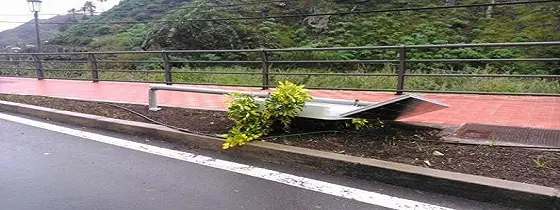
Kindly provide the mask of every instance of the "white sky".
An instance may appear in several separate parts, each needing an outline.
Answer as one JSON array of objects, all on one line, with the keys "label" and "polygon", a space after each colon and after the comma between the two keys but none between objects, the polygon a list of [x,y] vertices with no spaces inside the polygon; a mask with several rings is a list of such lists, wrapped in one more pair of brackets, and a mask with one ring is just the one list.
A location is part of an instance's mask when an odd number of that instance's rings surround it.
[{"label": "white sky", "polygon": [[[0,31],[2,31],[16,27],[22,24],[16,23],[2,23],[1,21],[8,21],[25,22],[33,19],[33,16],[29,9],[28,5],[27,0],[0,0],[0,27]],[[41,13],[46,14],[66,14],[69,9],[74,8],[80,8],[87,0],[43,0],[42,7],[40,13],[40,19],[46,19],[52,17],[52,16],[41,15]],[[111,8],[121,0],[109,0],[102,4],[96,0],[93,0],[98,12],[102,12],[102,9],[106,10]]]}]

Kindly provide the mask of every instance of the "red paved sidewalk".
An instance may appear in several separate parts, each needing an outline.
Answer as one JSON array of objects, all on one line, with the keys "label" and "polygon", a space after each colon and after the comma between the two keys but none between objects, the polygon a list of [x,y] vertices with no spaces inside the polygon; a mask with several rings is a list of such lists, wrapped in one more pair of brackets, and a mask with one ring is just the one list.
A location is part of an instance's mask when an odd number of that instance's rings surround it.
[{"label": "red paved sidewalk", "polygon": [[[553,129],[560,129],[560,97],[496,96],[474,95],[436,94],[421,94],[426,98],[438,100],[448,104],[450,108],[418,116],[403,119],[400,121],[455,125],[460,125],[466,123],[477,123],[497,125],[529,127]],[[106,82],[94,83],[87,81],[53,80],[47,80],[39,81],[35,79],[23,78],[12,78],[0,77],[0,93],[49,96],[56,97],[81,99],[103,101],[112,101],[147,104],[148,98],[147,92],[149,84],[141,83]],[[158,96],[158,103],[162,105],[211,109],[225,109],[225,96],[165,91],[159,91]],[[312,96],[346,99],[357,99],[365,101],[380,101],[395,97],[394,93],[354,91],[336,91],[315,90],[311,91]],[[262,91],[254,88],[230,87],[226,89],[250,91]]]}]

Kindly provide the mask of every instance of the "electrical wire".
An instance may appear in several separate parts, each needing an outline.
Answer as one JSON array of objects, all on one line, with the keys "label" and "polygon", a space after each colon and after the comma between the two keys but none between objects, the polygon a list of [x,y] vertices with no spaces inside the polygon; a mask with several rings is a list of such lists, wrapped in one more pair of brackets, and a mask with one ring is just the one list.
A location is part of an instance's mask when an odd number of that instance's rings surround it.
[{"label": "electrical wire", "polygon": [[[115,107],[126,111],[136,115],[152,123],[163,126],[182,132],[193,134],[210,137],[219,138],[224,138],[223,136],[215,134],[211,134],[193,131],[191,130],[174,126],[160,122],[140,113],[120,105],[109,103],[104,103],[107,105]],[[335,133],[340,132],[342,131],[333,130],[330,130],[326,131],[306,132],[300,133],[290,134],[274,136],[270,136],[262,138],[262,140],[266,140],[271,139],[287,137],[298,136],[309,135],[327,133]]]},{"label": "electrical wire", "polygon": [[[24,17],[31,16],[32,18],[33,14],[29,13],[31,14],[0,14],[0,17],[5,17],[20,16]],[[70,14],[58,14],[50,13],[52,14],[46,13],[41,13],[41,15],[50,16],[67,15],[72,15]]]},{"label": "electrical wire", "polygon": [[[120,105],[109,103],[104,103],[107,105],[115,107],[126,111],[136,115],[150,122],[155,124],[164,126],[178,131],[204,136],[212,137],[217,138],[223,138],[221,135],[211,134],[193,131],[188,129],[178,127],[167,124],[160,122],[140,113]],[[336,133],[341,131],[333,130],[330,130],[326,131],[306,132],[300,133],[290,134],[274,136],[270,136],[262,138],[262,140],[263,140],[286,137],[296,136],[309,135],[327,133]]]},{"label": "electrical wire", "polygon": [[235,4],[213,5],[205,5],[195,6],[179,7],[179,9],[192,8],[209,8],[228,7],[233,7],[249,5],[267,4],[274,3],[284,3],[288,2],[288,3],[292,2],[296,2],[298,1],[282,0],[275,0],[273,1],[252,2],[240,3]]},{"label": "electrical wire", "polygon": [[[502,2],[494,3],[486,3],[463,5],[438,6],[426,7],[414,7],[398,8],[377,10],[359,11],[340,12],[307,14],[287,15],[258,16],[250,17],[228,18],[193,19],[181,20],[180,21],[176,20],[136,21],[120,21],[98,22],[82,22],[70,23],[48,22],[39,23],[44,25],[53,24],[80,24],[89,25],[122,24],[156,23],[173,23],[196,22],[228,21],[256,20],[282,18],[298,18],[305,17],[328,16],[363,14],[380,13],[395,12],[414,11],[435,10],[448,9],[465,8],[478,7],[499,6],[520,5],[555,2],[560,2],[560,0],[539,0],[535,1]],[[0,23],[28,23],[26,22],[4,21],[0,21]]]},{"label": "electrical wire", "polygon": [[[179,9],[198,8],[214,8],[229,7],[233,7],[251,5],[267,4],[276,3],[285,3],[296,2],[298,1],[280,0],[273,0],[273,1],[251,2],[233,4],[215,5],[206,5],[194,6],[178,7]],[[77,12],[73,14],[71,13],[61,14],[63,13],[41,13],[41,15],[50,16],[54,16],[77,15],[87,15],[82,13],[84,12],[82,11],[75,11]],[[0,14],[0,17],[19,16],[32,16],[34,15],[30,13],[28,14]],[[147,9],[145,10],[135,10],[135,12],[144,12],[155,11],[157,10],[153,10]],[[104,12],[93,12],[93,14],[101,14]],[[92,12],[87,11],[88,16]],[[199,2],[202,3],[204,2]]]},{"label": "electrical wire", "polygon": [[163,123],[155,120],[147,116],[135,111],[125,107],[116,104],[106,103],[104,104],[111,106],[127,111],[140,117],[150,122],[155,124],[160,125],[179,131],[187,133],[216,138],[224,138],[219,135],[211,134],[210,134],[199,132],[194,131],[187,129],[174,126]]}]

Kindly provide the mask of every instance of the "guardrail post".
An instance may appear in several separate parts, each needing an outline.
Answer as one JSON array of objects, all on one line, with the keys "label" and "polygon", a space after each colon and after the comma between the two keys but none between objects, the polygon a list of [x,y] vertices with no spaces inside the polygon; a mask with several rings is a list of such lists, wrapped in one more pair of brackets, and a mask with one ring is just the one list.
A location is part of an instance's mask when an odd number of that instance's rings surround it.
[{"label": "guardrail post", "polygon": [[164,67],[165,73],[164,72],[165,81],[166,85],[172,85],[172,71],[171,73],[172,68],[171,64],[169,61],[169,57],[167,52],[163,51],[161,52],[161,56],[162,58],[164,63]]},{"label": "guardrail post", "polygon": [[36,71],[36,75],[38,80],[42,80],[44,79],[44,75],[43,66],[41,61],[38,55],[36,54],[32,54],[32,57],[35,62]]},{"label": "guardrail post", "polygon": [[162,109],[158,107],[157,103],[157,99],[156,90],[150,88],[148,92],[149,92],[149,111],[158,111]]},{"label": "guardrail post", "polygon": [[262,63],[262,89],[265,90],[269,89],[269,67],[268,56],[266,52],[266,49],[262,49],[261,53]]},{"label": "guardrail post", "polygon": [[400,45],[399,50],[399,65],[396,91],[396,95],[402,95],[403,93],[404,88],[404,84],[406,69],[406,61],[407,57],[406,52],[406,46],[404,45]]},{"label": "guardrail post", "polygon": [[89,65],[90,63],[91,74],[93,82],[99,82],[98,69],[97,60],[94,54],[93,53],[89,53],[88,55]]}]

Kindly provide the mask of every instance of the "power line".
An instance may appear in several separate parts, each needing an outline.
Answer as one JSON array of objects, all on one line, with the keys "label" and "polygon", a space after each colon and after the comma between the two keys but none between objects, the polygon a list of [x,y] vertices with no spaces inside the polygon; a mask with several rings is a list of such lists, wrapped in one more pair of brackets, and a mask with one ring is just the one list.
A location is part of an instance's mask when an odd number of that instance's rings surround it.
[{"label": "power line", "polygon": [[0,21],[0,23],[7,23],[11,24],[16,23],[23,23],[21,24],[26,23],[29,23],[27,22],[10,21]]},{"label": "power line", "polygon": [[[555,2],[559,2],[560,0],[539,0],[535,1],[528,1],[512,2],[490,3],[473,4],[465,5],[438,6],[428,7],[417,7],[399,8],[379,10],[359,11],[342,12],[324,13],[305,14],[297,15],[283,15],[260,17],[255,17],[235,18],[235,20],[245,20],[258,19],[281,18],[308,17],[319,16],[347,15],[356,14],[378,13],[393,12],[409,11],[432,10],[444,9],[461,8],[480,7],[495,6],[512,5],[527,4],[544,3]],[[201,19],[195,21],[217,21],[229,20],[226,18],[220,18],[216,19]],[[190,21],[194,21],[196,20],[188,20]]]},{"label": "power line", "polygon": [[215,5],[204,5],[196,6],[180,7],[180,9],[187,8],[206,8],[211,7],[209,8],[220,7],[232,7],[250,5],[254,5],[263,4],[276,3],[295,2],[297,2],[297,0],[275,0],[271,1],[253,2],[240,3],[234,4]]},{"label": "power line", "polygon": [[[286,3],[295,2],[297,1],[287,0],[271,0],[273,1],[252,2],[241,3],[235,4],[213,5],[187,6],[189,7],[179,7],[179,9],[194,8],[213,8],[228,7],[232,7],[250,5],[266,4],[277,3]],[[0,16],[4,17],[11,16],[31,16],[34,14],[0,14]],[[41,15],[52,16],[53,16],[74,15],[71,13],[61,14],[53,13],[47,13],[45,14],[41,13]],[[75,15],[86,15],[81,11],[76,11]],[[137,12],[156,11],[152,9],[153,10],[139,10],[135,12]],[[101,14],[104,12],[93,12],[95,14]],[[91,12],[87,11],[87,14],[90,14]],[[199,2],[202,3],[204,2]]]},{"label": "power line", "polygon": [[[504,2],[494,3],[486,3],[463,5],[438,6],[426,7],[418,7],[398,8],[378,10],[358,11],[343,12],[323,13],[288,15],[259,16],[251,17],[229,18],[196,19],[191,19],[179,21],[175,20],[166,20],[144,21],[124,21],[98,22],[91,22],[59,23],[55,22],[45,23],[39,23],[42,24],[85,24],[91,25],[108,24],[128,24],[151,23],[182,23],[192,21],[200,22],[223,21],[257,20],[265,19],[284,18],[294,18],[305,17],[326,16],[345,15],[360,14],[381,13],[392,12],[417,11],[463,8],[497,6],[519,5],[543,3],[559,2],[560,0],[537,0],[535,1]],[[0,21],[0,23],[28,23],[26,22]]]},{"label": "power line", "polygon": [[[20,16],[33,16],[33,14],[29,13],[31,14],[0,14],[1,17],[5,17]],[[54,15],[59,15],[57,14],[41,14],[44,15],[49,15],[47,16]]]}]

